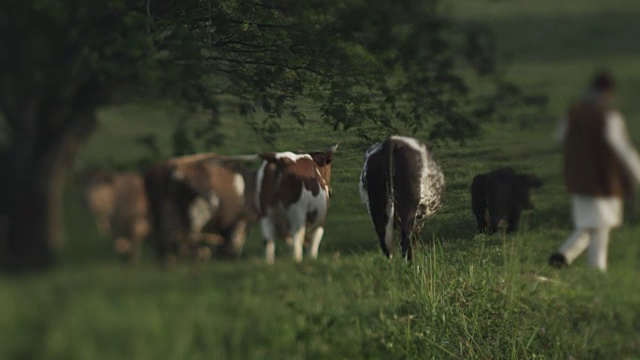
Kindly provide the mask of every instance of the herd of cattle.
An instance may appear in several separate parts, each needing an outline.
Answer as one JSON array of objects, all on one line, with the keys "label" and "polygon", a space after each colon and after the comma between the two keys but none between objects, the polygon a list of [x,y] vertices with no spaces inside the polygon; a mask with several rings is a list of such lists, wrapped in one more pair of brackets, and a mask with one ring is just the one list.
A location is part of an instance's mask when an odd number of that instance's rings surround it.
[{"label": "herd of cattle", "polygon": [[[284,152],[237,156],[227,156],[211,153],[177,157],[155,164],[144,175],[96,171],[85,175],[85,198],[100,231],[112,239],[115,250],[131,262],[138,259],[144,239],[150,236],[154,241],[158,257],[163,262],[171,262],[178,258],[209,258],[213,252],[235,257],[241,256],[248,227],[259,221],[265,245],[266,262],[274,263],[275,238],[284,238],[292,248],[295,261],[302,261],[305,245],[311,258],[317,258],[329,207],[332,158],[337,148],[337,144],[324,151],[302,153]],[[391,136],[367,149],[359,186],[361,198],[371,218],[383,252],[388,257],[392,257],[395,248],[393,238],[394,229],[400,229],[402,257],[412,259],[412,243],[419,235],[425,223],[442,205],[445,186],[444,175],[424,143],[409,137]],[[516,230],[521,210],[531,208],[529,189],[541,186],[542,182],[534,176],[516,174],[510,169],[504,168],[474,177],[472,187],[472,208],[480,231],[493,233],[506,224],[507,232]],[[250,165],[262,160],[257,172]]]}]

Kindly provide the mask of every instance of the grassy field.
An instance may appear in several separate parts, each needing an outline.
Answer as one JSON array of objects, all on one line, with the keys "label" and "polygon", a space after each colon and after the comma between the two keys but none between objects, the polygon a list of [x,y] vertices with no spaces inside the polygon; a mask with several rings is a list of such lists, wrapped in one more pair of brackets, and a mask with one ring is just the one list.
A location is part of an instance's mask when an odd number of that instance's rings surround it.
[{"label": "grassy field", "polygon": [[[501,52],[512,62],[507,75],[528,90],[546,92],[550,97],[550,117],[523,129],[513,124],[488,126],[483,136],[464,145],[442,144],[433,151],[447,178],[447,203],[427,225],[414,263],[384,260],[364,207],[360,203],[356,186],[366,146],[353,133],[323,128],[313,117],[307,126],[288,125],[275,145],[275,149],[319,149],[339,141],[332,178],[335,193],[319,260],[294,264],[284,242],[277,243],[276,265],[268,266],[262,261],[262,243],[257,226],[251,230],[244,258],[238,261],[215,261],[166,269],[157,268],[147,245],[144,260],[136,269],[122,266],[81,205],[78,191],[70,186],[66,205],[68,238],[57,269],[44,275],[0,279],[0,359],[226,359],[485,358],[640,359],[640,224],[632,218],[612,235],[609,272],[603,275],[587,268],[584,257],[569,269],[559,271],[546,267],[547,257],[571,231],[568,199],[562,187],[560,150],[551,138],[556,119],[570,100],[579,97],[593,70],[607,65],[618,78],[621,110],[626,116],[633,141],[640,146],[640,103],[634,100],[640,92],[640,20],[640,4],[637,0],[561,2],[551,0],[523,1],[454,0],[451,11],[463,21],[485,21],[496,31]],[[533,193],[534,210],[524,215],[518,235],[489,237],[475,234],[468,189],[475,174],[506,165],[541,176],[546,185]],[[144,155],[144,149],[134,142],[135,135],[156,132],[163,150],[170,144],[165,130],[175,114],[141,105],[104,109],[99,129],[80,155],[80,163],[130,162]],[[237,117],[226,117],[224,131],[228,137],[227,146],[210,150],[231,154],[268,150]]]}]

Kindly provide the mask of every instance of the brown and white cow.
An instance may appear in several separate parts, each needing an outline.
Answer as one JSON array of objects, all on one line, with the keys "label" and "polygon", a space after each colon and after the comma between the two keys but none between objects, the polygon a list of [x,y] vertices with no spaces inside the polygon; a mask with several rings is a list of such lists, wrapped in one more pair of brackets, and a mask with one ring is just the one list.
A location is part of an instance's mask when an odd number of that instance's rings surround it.
[{"label": "brown and white cow", "polygon": [[211,247],[223,246],[234,256],[241,255],[245,240],[247,226],[256,219],[256,212],[253,206],[254,174],[243,166],[245,162],[258,160],[258,156],[226,156],[210,153],[179,157],[157,164],[149,170],[145,176],[145,183],[151,206],[152,221],[158,256],[163,262],[179,255],[206,257]]},{"label": "brown and white cow", "polygon": [[296,262],[302,261],[303,255],[303,245],[306,240],[310,242],[309,254],[313,259],[317,259],[319,246],[324,232],[324,227],[329,206],[329,195],[332,157],[337,148],[337,144],[325,151],[300,154],[289,152],[259,154],[265,160],[257,173],[256,204],[261,217],[260,224],[266,247],[266,260],[269,264],[274,262],[275,252],[275,237],[286,238],[293,246],[293,256]]},{"label": "brown and white cow", "polygon": [[83,175],[84,185],[85,201],[91,212],[95,217],[98,228],[103,235],[112,238],[116,251],[124,256],[129,260],[134,261],[139,257],[142,242],[148,234],[150,229],[148,217],[148,204],[142,176],[132,173],[125,173],[97,171]]},{"label": "brown and white cow", "polygon": [[412,256],[411,239],[419,235],[427,218],[433,215],[441,206],[444,193],[444,175],[433,159],[431,153],[424,144],[413,138],[397,136],[392,136],[379,143],[374,144],[366,151],[364,165],[360,180],[360,192],[361,198],[368,211],[379,239],[380,245],[384,254],[391,259],[394,250],[393,237],[393,230],[399,226],[401,232],[401,247],[404,258],[410,260]]}]

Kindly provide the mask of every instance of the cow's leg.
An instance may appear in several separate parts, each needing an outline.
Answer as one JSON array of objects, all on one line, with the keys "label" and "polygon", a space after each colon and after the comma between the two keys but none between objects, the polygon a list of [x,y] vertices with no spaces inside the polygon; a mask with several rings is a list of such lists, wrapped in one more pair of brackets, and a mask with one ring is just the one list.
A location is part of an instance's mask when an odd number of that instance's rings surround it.
[{"label": "cow's leg", "polygon": [[476,219],[478,226],[479,232],[486,232],[488,224],[487,221],[487,197],[486,180],[485,175],[477,175],[473,180],[471,189],[472,205],[472,211]]},{"label": "cow's leg", "polygon": [[138,261],[140,257],[142,245],[145,239],[150,232],[150,225],[149,220],[145,214],[141,214],[136,216],[132,229],[132,237],[131,235],[132,243],[131,259],[134,263]]},{"label": "cow's leg", "polygon": [[517,231],[518,227],[519,220],[521,216],[521,210],[519,209],[515,209],[511,210],[508,216],[508,223],[507,232],[509,233]]},{"label": "cow's leg", "polygon": [[[387,258],[392,258],[394,249],[393,242],[393,206],[388,200],[386,191],[382,192],[370,197],[370,214],[379,242],[381,249]],[[390,212],[392,216],[388,216]]]},{"label": "cow's leg", "polygon": [[309,254],[312,259],[316,260],[318,257],[318,251],[324,232],[324,228],[321,226],[314,229],[311,233],[311,242],[310,252]]},{"label": "cow's leg", "polygon": [[[398,206],[397,213],[401,235],[401,249],[403,258],[410,261],[412,258],[412,234],[419,236],[418,229],[416,229],[416,217],[419,205],[419,194],[413,194],[409,193],[407,196],[408,189],[403,189],[404,193],[398,192]],[[422,228],[422,225],[417,227]]]},{"label": "cow's leg", "polygon": [[275,259],[275,243],[273,239],[273,238],[269,239],[265,239],[265,258],[267,263],[269,264],[273,264]]},{"label": "cow's leg", "polygon": [[303,247],[306,227],[303,223],[293,234],[293,257],[296,262],[301,262],[303,258]]},{"label": "cow's leg", "polygon": [[139,261],[143,239],[141,238],[133,238],[131,241],[131,249],[128,256],[128,261],[132,263],[136,263]]},{"label": "cow's leg", "polygon": [[116,238],[114,241],[114,248],[116,252],[120,255],[124,256],[128,256],[132,249],[132,244],[130,240],[130,239],[121,236],[121,237]]},{"label": "cow's leg", "polygon": [[188,239],[189,252],[197,258],[203,258],[200,254],[200,245],[203,239],[202,234],[202,230],[207,223],[211,220],[214,209],[210,203],[204,197],[197,196],[190,202],[188,209],[188,221],[190,224]]},{"label": "cow's leg", "polygon": [[96,219],[97,227],[101,235],[106,236],[110,236],[111,234],[111,225],[109,217],[105,215],[96,215]]},{"label": "cow's leg", "polygon": [[265,243],[265,259],[268,264],[273,264],[275,259],[275,244],[274,240],[275,236],[275,229],[273,221],[267,216],[260,219],[260,223],[264,241]]},{"label": "cow's leg", "polygon": [[401,245],[403,257],[407,260],[412,260],[413,250],[412,251],[411,240],[411,234],[409,231],[403,230],[401,232]]},{"label": "cow's leg", "polygon": [[490,234],[494,234],[498,231],[501,219],[501,217],[495,214],[490,211],[489,214],[489,224],[488,233]]},{"label": "cow's leg", "polygon": [[117,252],[124,257],[125,260],[131,263],[135,263],[139,259],[142,243],[144,239],[149,232],[149,223],[144,215],[134,215],[130,218],[126,219],[121,219],[118,225],[113,228],[116,229],[121,229],[124,235],[115,239],[114,246]]},{"label": "cow's leg", "polygon": [[239,220],[236,224],[231,234],[231,251],[234,256],[241,256],[245,242],[246,236],[246,232],[247,222],[244,220]]},{"label": "cow's leg", "polygon": [[155,235],[157,255],[160,261],[172,263],[174,259],[169,258],[177,254],[177,249],[175,241],[179,220],[177,215],[170,201],[165,199],[162,203],[158,218],[156,219],[156,223],[159,229],[158,233]]},{"label": "cow's leg", "polygon": [[[412,260],[412,241],[411,236],[414,231],[415,223],[415,219],[417,211],[417,206],[406,206],[406,203],[404,207],[400,207],[399,211],[401,234],[401,248],[402,254],[404,259],[408,260]],[[415,236],[420,236],[417,232]]]},{"label": "cow's leg", "polygon": [[[307,222],[307,206],[306,202],[299,202],[286,209],[286,215],[288,222],[288,233],[292,237],[293,251],[293,257],[296,262],[301,262],[303,255],[303,248]],[[307,191],[303,189],[302,192]]]}]

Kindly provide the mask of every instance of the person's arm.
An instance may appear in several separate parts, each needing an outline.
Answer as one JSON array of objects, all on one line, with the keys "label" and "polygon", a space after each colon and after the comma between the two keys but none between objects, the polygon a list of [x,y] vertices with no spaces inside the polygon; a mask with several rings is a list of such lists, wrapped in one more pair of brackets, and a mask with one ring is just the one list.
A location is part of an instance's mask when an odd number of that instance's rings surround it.
[{"label": "person's arm", "polygon": [[559,144],[563,144],[566,136],[568,126],[568,122],[566,117],[561,117],[560,121],[556,130],[555,137],[556,142]]},{"label": "person's arm", "polygon": [[629,140],[627,134],[625,122],[621,115],[617,112],[611,112],[607,115],[607,119],[605,133],[605,138],[617,156],[624,164],[629,173],[635,178],[636,182],[640,183],[640,156]]}]

